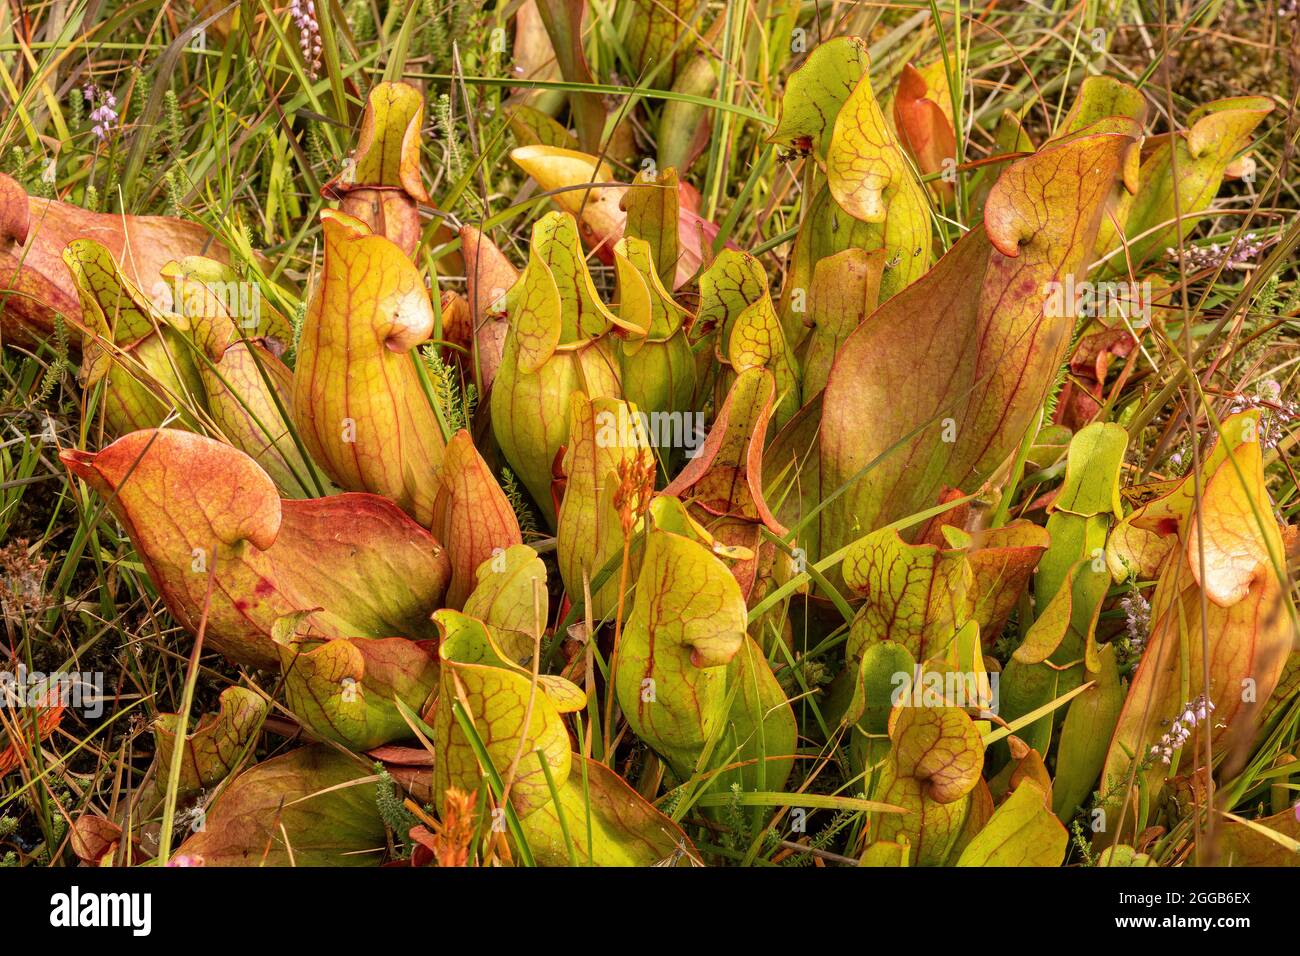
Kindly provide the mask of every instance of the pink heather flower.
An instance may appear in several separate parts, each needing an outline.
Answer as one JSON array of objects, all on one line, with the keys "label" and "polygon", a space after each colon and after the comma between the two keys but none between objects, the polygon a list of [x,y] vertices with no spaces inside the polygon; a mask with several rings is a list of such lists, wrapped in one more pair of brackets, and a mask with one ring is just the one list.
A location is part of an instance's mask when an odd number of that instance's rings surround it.
[{"label": "pink heather flower", "polygon": [[[1224,246],[1214,243],[1207,247],[1189,247],[1183,255],[1183,260],[1187,268],[1197,271],[1220,268],[1239,271],[1247,268],[1251,261],[1267,248],[1268,243],[1257,239],[1256,233],[1249,233],[1243,239]],[[1172,248],[1167,248],[1166,253],[1169,258],[1177,262],[1179,256],[1178,251]]]},{"label": "pink heather flower", "polygon": [[321,65],[322,43],[314,0],[291,0],[289,10],[299,32],[300,47],[304,62],[307,64],[309,76],[314,79],[318,76]]},{"label": "pink heather flower", "polygon": [[1215,708],[1207,695],[1201,695],[1183,705],[1180,715],[1171,726],[1168,732],[1164,734],[1159,742],[1152,746],[1149,753],[1150,757],[1159,759],[1162,764],[1169,767],[1174,752],[1184,746],[1190,740],[1192,728],[1206,721]]},{"label": "pink heather flower", "polygon": [[1131,642],[1136,649],[1144,645],[1150,629],[1150,602],[1135,588],[1120,599],[1120,604],[1126,616],[1126,625]]},{"label": "pink heather flower", "polygon": [[119,115],[116,110],[117,102],[115,96],[112,92],[102,92],[95,84],[91,83],[85,86],[83,93],[86,101],[92,105],[98,104],[90,114],[90,119],[92,123],[92,133],[98,141],[104,142],[116,127],[119,120]]}]

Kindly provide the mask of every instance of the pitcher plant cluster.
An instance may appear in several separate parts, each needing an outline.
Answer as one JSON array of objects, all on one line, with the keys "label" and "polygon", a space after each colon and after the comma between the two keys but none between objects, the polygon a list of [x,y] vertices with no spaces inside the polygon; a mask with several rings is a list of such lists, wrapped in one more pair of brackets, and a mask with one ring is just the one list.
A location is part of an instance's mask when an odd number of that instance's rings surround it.
[{"label": "pitcher plant cluster", "polygon": [[[339,7],[297,0],[282,11],[249,3],[204,27],[211,68],[244,69],[221,48],[252,27],[281,32],[305,91],[282,164],[324,135],[304,132],[320,100],[341,96],[345,157],[314,190],[269,212],[310,239],[305,267],[288,268],[246,228],[214,232],[195,218],[92,209],[0,174],[0,315],[6,347],[40,357],[81,399],[72,429],[30,428],[25,440],[66,469],[63,507],[83,516],[75,545],[86,561],[136,576],[166,621],[184,692],[180,712],[151,714],[141,741],[153,763],[122,806],[88,805],[71,824],[71,850],[86,863],[190,865],[1015,865],[1297,862],[1300,689],[1289,556],[1296,536],[1278,496],[1293,409],[1281,394],[1225,393],[1214,377],[1224,332],[1253,301],[1225,291],[1197,318],[1191,274],[1250,278],[1261,259],[1295,254],[1296,222],[1246,221],[1240,236],[1187,253],[1187,240],[1228,189],[1265,189],[1256,144],[1280,119],[1273,95],[1238,95],[1169,110],[1154,83],[1094,64],[1059,87],[1061,109],[1036,115],[1033,97],[977,127],[953,66],[969,52],[971,20],[921,12],[928,38],[880,64],[881,39],[770,12],[774,115],[727,112],[722,58],[745,31],[724,5],[636,0],[608,5],[539,0],[488,23],[474,65],[522,83],[525,65],[547,81],[499,99],[508,149],[457,133],[473,78],[456,43],[432,52],[430,77],[354,72],[339,86]],[[779,239],[742,249],[714,173],[716,136],[735,122],[755,130],[754,182],[780,168],[796,204]],[[66,701],[28,693],[0,711],[13,773],[44,746]],[[600,91],[588,54],[611,11],[645,100]],[[108,156],[138,116],[102,84],[84,95],[96,149]],[[481,156],[504,148],[522,196],[513,236],[486,189]],[[5,604],[11,645],[47,608]],[[1172,460],[1147,458],[1153,421]]]}]

